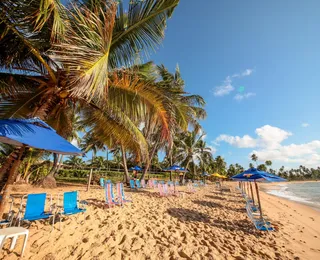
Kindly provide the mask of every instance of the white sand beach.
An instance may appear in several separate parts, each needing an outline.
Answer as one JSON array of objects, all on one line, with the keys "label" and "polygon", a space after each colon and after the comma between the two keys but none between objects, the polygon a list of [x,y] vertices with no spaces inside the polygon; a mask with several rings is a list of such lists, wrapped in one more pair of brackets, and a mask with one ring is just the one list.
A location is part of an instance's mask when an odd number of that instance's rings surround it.
[{"label": "white sand beach", "polygon": [[[127,195],[132,196],[133,202],[127,204],[123,207],[106,208],[104,202],[104,190],[99,187],[93,187],[91,191],[86,194],[84,186],[65,186],[49,191],[53,194],[69,190],[80,190],[81,199],[85,199],[89,203],[86,213],[63,218],[61,232],[58,221],[52,233],[50,224],[37,221],[30,223],[30,236],[24,258],[25,259],[197,259],[320,259],[320,229],[319,224],[320,214],[302,205],[285,201],[262,193],[262,200],[265,212],[272,220],[276,228],[276,232],[266,233],[257,231],[246,215],[244,200],[233,188],[231,193],[219,193],[212,184],[192,194],[184,192],[182,197],[159,197],[157,193],[148,189],[136,192],[126,191]],[[22,246],[22,239],[19,239],[13,253],[8,253],[9,242],[1,253],[1,259],[18,259],[20,250]],[[44,192],[39,188],[33,188],[30,192]]]}]

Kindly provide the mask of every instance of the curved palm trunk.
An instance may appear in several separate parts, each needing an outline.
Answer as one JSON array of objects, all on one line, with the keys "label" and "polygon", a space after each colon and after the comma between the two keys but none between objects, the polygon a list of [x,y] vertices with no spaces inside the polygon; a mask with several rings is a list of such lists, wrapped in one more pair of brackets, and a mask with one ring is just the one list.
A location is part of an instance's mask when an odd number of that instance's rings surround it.
[{"label": "curved palm trunk", "polygon": [[157,149],[157,144],[155,144],[149,158],[148,159],[144,169],[142,175],[140,179],[140,181],[143,180],[147,172],[148,171],[151,164],[152,158],[153,158],[155,153]]},{"label": "curved palm trunk", "polygon": [[124,170],[125,181],[128,185],[129,183],[130,178],[129,175],[127,166],[127,162],[125,149],[123,145],[121,145],[121,150],[123,162]]},{"label": "curved palm trunk", "polygon": [[12,186],[17,176],[19,166],[20,166],[25,149],[25,145],[20,148],[16,148],[14,152],[9,155],[8,161],[11,162],[10,165],[5,166],[9,166],[4,173],[4,175],[7,170],[9,170],[9,175],[4,187],[4,190],[2,195],[2,199],[0,205],[0,219],[4,213],[5,207],[9,199],[9,194],[10,196]]},{"label": "curved palm trunk", "polygon": [[182,180],[184,183],[186,172],[188,169],[188,168],[190,161],[188,161],[188,162],[185,169],[187,170],[183,173],[183,180]]}]

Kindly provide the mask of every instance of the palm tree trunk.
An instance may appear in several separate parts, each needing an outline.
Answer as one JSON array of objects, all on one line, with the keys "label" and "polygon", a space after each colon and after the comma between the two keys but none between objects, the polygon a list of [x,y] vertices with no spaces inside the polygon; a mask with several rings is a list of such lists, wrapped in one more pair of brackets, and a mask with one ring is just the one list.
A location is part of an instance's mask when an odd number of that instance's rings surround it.
[{"label": "palm tree trunk", "polygon": [[63,160],[64,155],[61,154],[60,157],[58,166],[54,174],[55,177],[59,172],[60,171]]},{"label": "palm tree trunk", "polygon": [[[91,183],[92,176],[93,172],[93,168],[91,168],[90,173],[88,177],[87,190],[85,191],[89,191]],[[95,156],[95,154],[93,150],[92,152],[92,164],[93,164]]]},{"label": "palm tree trunk", "polygon": [[143,178],[144,180],[145,175],[147,172],[151,164],[152,158],[153,158],[155,153],[157,149],[157,147],[158,141],[154,146],[152,151],[149,157],[148,158],[147,162],[145,166],[145,170],[144,168],[142,175],[140,179],[140,182]]},{"label": "palm tree trunk", "polygon": [[183,173],[183,182],[185,179],[186,172],[188,169],[188,168],[190,161],[188,161],[188,162],[185,169],[186,171]]},{"label": "palm tree trunk", "polygon": [[121,145],[121,149],[123,162],[124,169],[125,181],[128,185],[129,183],[130,178],[129,175],[127,166],[127,162],[125,149],[123,145]]},{"label": "palm tree trunk", "polygon": [[[10,196],[12,186],[17,176],[19,166],[20,166],[25,149],[25,148],[24,144],[22,147],[15,150],[10,156],[11,157],[15,158],[12,165],[10,169],[8,178],[6,182],[2,196],[2,199],[0,205],[0,217],[1,219],[4,212],[5,208],[5,207],[9,199],[9,194]],[[11,158],[8,158],[8,160],[12,161]]]}]

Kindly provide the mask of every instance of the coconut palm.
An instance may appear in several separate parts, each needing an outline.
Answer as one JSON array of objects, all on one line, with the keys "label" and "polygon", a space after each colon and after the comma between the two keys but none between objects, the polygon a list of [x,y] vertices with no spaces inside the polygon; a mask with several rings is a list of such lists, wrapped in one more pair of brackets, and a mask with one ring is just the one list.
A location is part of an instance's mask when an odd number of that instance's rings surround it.
[{"label": "coconut palm", "polygon": [[[159,91],[163,91],[167,97],[167,100],[164,107],[166,111],[170,111],[170,118],[169,138],[165,138],[162,130],[157,123],[157,119],[153,113],[149,113],[144,122],[144,126],[142,132],[148,144],[149,149],[143,173],[140,179],[143,179],[150,166],[154,156],[156,156],[159,150],[162,149],[166,150],[169,158],[174,144],[174,136],[178,133],[187,131],[188,126],[193,126],[196,132],[201,128],[198,121],[200,119],[205,119],[206,113],[203,107],[205,103],[202,97],[198,95],[189,95],[184,90],[184,82],[181,76],[179,67],[176,68],[175,73],[171,73],[162,65],[156,67],[155,74],[159,75],[158,79],[156,79]],[[172,164],[172,158],[171,160],[171,166]]]},{"label": "coconut palm", "polygon": [[78,156],[69,156],[67,160],[64,162],[67,166],[68,165],[72,166],[72,168],[77,168],[81,167],[85,164],[82,158]]},{"label": "coconut palm", "polygon": [[[0,117],[24,117],[37,116],[45,120],[52,118],[56,121],[68,119],[71,123],[69,115],[75,105],[79,105],[83,108],[99,110],[99,116],[111,124],[103,125],[119,138],[119,133],[126,137],[121,141],[128,146],[134,138],[139,139],[138,133],[123,112],[105,101],[111,101],[107,91],[112,87],[126,93],[131,97],[136,93],[145,97],[146,101],[153,105],[161,120],[164,133],[168,132],[168,126],[167,117],[159,101],[161,97],[155,92],[150,93],[145,82],[141,82],[132,70],[123,69],[131,66],[138,50],[142,50],[142,55],[146,56],[158,46],[163,38],[167,20],[180,0],[162,0],[130,1],[127,14],[124,10],[122,2],[95,0],[75,1],[69,6],[63,5],[59,0],[49,1],[3,0],[0,4],[0,69],[0,95],[4,101],[0,105]],[[62,134],[65,128],[57,128],[57,133]],[[23,151],[17,151],[18,157],[22,155]],[[146,90],[138,93],[142,88]],[[120,116],[124,120],[117,120]]]},{"label": "coconut palm", "polygon": [[[207,156],[211,156],[211,149],[205,145],[203,138],[204,134],[199,135],[195,130],[191,132],[183,133],[178,136],[175,142],[176,144],[177,157],[177,162],[184,166],[187,169],[191,170],[190,165],[191,163],[193,166],[193,174],[196,175],[196,169],[195,165],[199,162],[202,163],[204,158]],[[185,177],[185,173],[183,177]]]}]

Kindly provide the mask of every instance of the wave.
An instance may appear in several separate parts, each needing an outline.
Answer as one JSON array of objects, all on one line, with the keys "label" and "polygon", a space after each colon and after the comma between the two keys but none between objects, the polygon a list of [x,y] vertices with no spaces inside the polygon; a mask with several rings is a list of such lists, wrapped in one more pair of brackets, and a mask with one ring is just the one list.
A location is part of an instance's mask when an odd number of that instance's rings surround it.
[{"label": "wave", "polygon": [[279,190],[271,190],[267,191],[267,193],[273,195],[284,198],[294,201],[303,203],[314,204],[318,204],[314,202],[309,200],[310,199],[300,197],[296,195],[289,191],[287,186],[284,187],[280,187],[282,188]]}]

